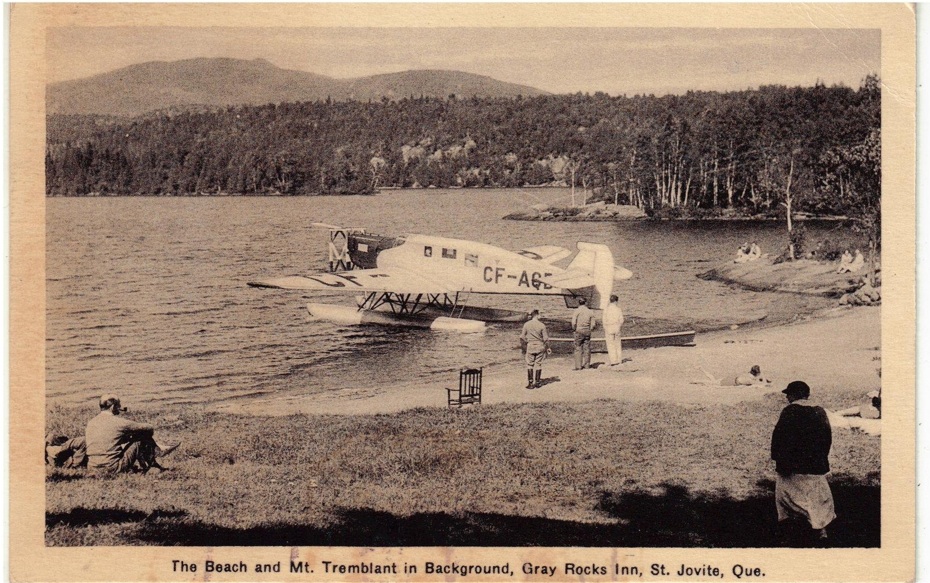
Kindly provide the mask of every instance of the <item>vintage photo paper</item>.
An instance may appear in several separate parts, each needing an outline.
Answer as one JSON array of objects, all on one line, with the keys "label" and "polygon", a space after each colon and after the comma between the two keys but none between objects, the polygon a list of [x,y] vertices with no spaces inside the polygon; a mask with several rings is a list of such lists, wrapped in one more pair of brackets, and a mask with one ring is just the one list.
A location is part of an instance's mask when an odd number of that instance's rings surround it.
[{"label": "vintage photo paper", "polygon": [[10,6],[10,579],[17,581],[908,581],[915,576],[915,17],[906,4],[15,4]]}]

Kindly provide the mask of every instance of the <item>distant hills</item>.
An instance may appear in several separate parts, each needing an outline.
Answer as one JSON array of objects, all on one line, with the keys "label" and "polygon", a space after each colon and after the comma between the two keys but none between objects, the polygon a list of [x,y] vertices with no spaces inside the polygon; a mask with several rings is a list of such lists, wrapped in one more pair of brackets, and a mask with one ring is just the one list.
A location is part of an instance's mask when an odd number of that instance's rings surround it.
[{"label": "distant hills", "polygon": [[133,116],[156,110],[204,106],[215,107],[333,99],[338,101],[353,100],[362,101],[424,96],[445,97],[454,94],[462,98],[474,96],[497,97],[536,96],[547,92],[527,86],[504,82],[485,76],[449,70],[416,70],[350,79],[339,79],[307,72],[279,68],[266,60],[244,60],[225,58],[197,58],[171,62],[155,61],[138,64],[87,78],[50,84],[47,89],[47,114],[87,114]]}]

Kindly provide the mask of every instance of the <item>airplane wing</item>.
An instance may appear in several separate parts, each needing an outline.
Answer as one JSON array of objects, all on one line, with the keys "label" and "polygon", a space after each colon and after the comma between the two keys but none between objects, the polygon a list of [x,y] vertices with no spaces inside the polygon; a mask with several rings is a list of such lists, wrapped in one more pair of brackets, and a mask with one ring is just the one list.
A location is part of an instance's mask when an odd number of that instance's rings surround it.
[{"label": "airplane wing", "polygon": [[571,251],[562,247],[551,245],[531,247],[517,252],[521,256],[539,260],[547,264],[552,264],[571,255]]},{"label": "airplane wing", "polygon": [[318,273],[305,276],[290,276],[247,283],[252,287],[345,292],[350,293],[381,292],[405,293],[454,293],[461,290],[452,288],[445,284],[401,268],[379,269],[375,268],[334,273]]}]

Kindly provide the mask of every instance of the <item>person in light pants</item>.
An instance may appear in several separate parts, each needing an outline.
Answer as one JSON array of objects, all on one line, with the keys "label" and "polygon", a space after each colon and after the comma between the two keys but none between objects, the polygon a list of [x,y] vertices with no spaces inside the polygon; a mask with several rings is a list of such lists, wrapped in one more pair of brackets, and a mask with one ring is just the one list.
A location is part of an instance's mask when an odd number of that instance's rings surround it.
[{"label": "person in light pants", "polygon": [[609,305],[604,309],[603,316],[603,324],[605,331],[605,339],[610,366],[617,366],[622,364],[621,330],[624,320],[623,314],[618,302],[618,295],[611,295]]}]

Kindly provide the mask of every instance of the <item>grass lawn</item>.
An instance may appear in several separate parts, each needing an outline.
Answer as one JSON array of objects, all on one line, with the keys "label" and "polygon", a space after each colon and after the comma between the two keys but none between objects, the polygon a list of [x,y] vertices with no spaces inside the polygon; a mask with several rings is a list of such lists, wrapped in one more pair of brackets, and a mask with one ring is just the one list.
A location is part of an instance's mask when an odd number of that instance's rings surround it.
[{"label": "grass lawn", "polygon": [[[171,470],[158,474],[99,477],[83,471],[47,469],[46,541],[48,545],[225,545],[478,546],[753,547],[774,545],[774,470],[769,458],[769,439],[785,399],[773,393],[762,400],[730,405],[685,406],[671,403],[606,401],[484,406],[465,410],[417,409],[389,415],[252,417],[213,413],[177,406],[161,411],[133,411],[134,418],[155,424],[159,435],[184,442],[165,462]],[[880,546],[880,438],[835,429],[830,480],[838,508],[833,543],[838,546]],[[95,410],[54,408],[48,412],[48,431],[78,436]],[[862,398],[857,391],[837,391],[823,397],[822,404],[836,409]]]}]

